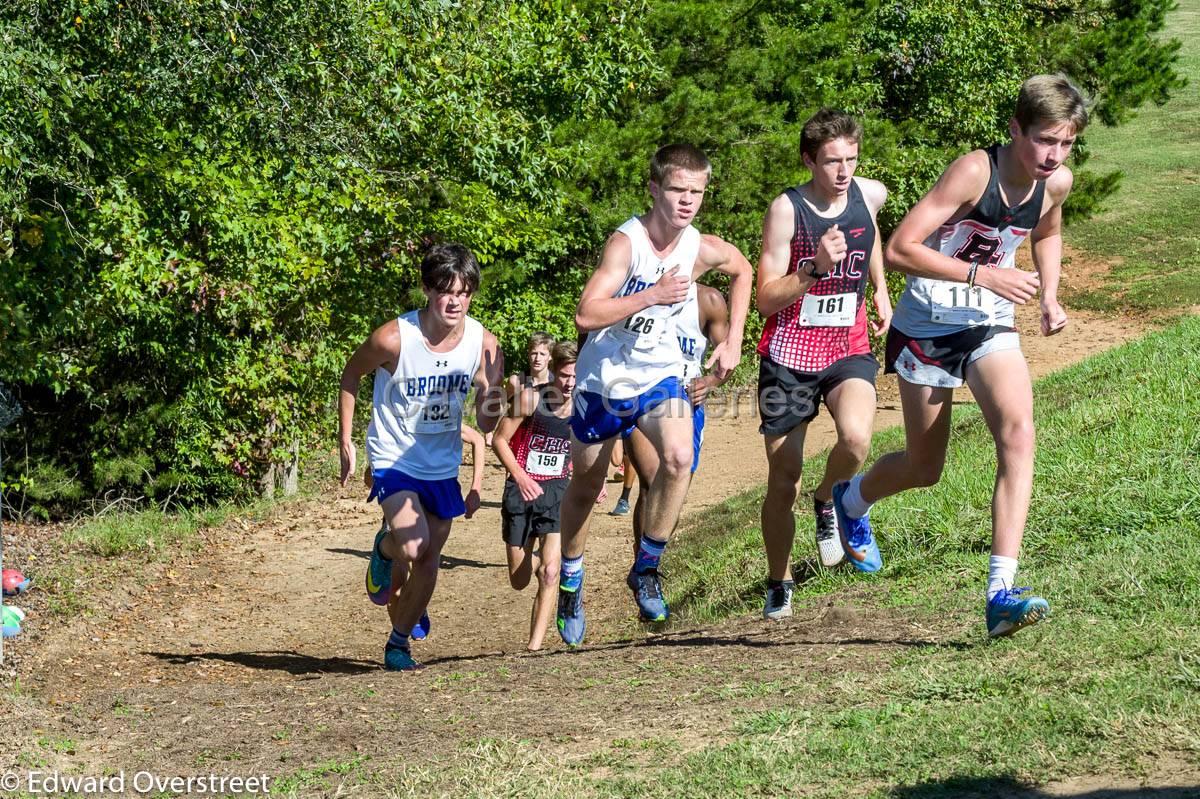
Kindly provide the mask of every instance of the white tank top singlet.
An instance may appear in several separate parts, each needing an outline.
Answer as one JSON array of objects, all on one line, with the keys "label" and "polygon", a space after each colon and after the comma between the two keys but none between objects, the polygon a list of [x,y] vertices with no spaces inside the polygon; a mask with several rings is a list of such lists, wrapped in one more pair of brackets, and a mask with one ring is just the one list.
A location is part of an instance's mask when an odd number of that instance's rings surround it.
[{"label": "white tank top singlet", "polygon": [[[941,226],[926,239],[925,245],[946,255],[967,263],[976,262],[979,268],[1014,269],[1016,251],[1040,221],[1044,202],[1045,181],[1037,182],[1029,198],[1012,206],[1004,202],[1000,187],[998,157],[999,144],[987,149],[991,170],[987,187],[977,203],[961,221]],[[980,286],[970,289],[963,283],[908,275],[905,289],[895,307],[892,323],[898,330],[914,338],[930,338],[957,332],[979,324],[1015,329],[1014,303]]]},{"label": "white tank top singlet", "polygon": [[417,479],[438,480],[457,477],[462,458],[461,426],[463,409],[482,357],[483,327],[477,320],[467,316],[462,338],[454,349],[441,353],[430,351],[419,325],[417,310],[398,317],[401,341],[398,366],[394,375],[382,366],[376,369],[371,422],[367,434],[367,450],[372,470],[395,469]]},{"label": "white tank top singlet", "polygon": [[[577,390],[591,392],[615,399],[626,399],[638,396],[667,377],[683,377],[683,364],[676,332],[677,317],[688,302],[695,302],[696,286],[692,282],[685,301],[669,306],[659,305],[650,306],[615,324],[590,332],[579,354],[577,365]],[[690,279],[700,248],[700,232],[691,225],[684,229],[671,253],[661,259],[654,253],[647,231],[635,215],[617,230],[629,238],[631,245],[631,262],[625,279],[612,296],[619,297],[637,293],[654,285],[663,274],[676,266]]]}]

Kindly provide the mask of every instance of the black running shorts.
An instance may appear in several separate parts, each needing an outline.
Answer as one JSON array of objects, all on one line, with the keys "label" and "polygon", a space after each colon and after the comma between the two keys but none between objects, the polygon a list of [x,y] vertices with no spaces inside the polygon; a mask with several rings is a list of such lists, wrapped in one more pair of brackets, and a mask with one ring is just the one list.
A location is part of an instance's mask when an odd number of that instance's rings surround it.
[{"label": "black running shorts", "polygon": [[773,436],[786,434],[801,424],[809,422],[818,415],[820,404],[837,385],[849,379],[862,379],[874,386],[879,364],[872,353],[844,357],[817,373],[800,372],[778,364],[765,357],[761,358],[758,391],[759,412],[761,417],[760,433]]},{"label": "black running shorts", "polygon": [[570,478],[566,477],[539,482],[544,494],[530,503],[525,502],[516,483],[510,477],[506,480],[501,504],[502,536],[507,545],[524,547],[531,537],[539,537],[549,533],[558,533],[560,528],[560,505]]},{"label": "black running shorts", "polygon": [[885,372],[898,374],[901,379],[913,384],[943,388],[957,388],[965,384],[968,366],[991,352],[1020,348],[1019,336],[1012,327],[979,325],[945,335],[925,338],[912,337],[892,326],[889,330],[886,343]]}]

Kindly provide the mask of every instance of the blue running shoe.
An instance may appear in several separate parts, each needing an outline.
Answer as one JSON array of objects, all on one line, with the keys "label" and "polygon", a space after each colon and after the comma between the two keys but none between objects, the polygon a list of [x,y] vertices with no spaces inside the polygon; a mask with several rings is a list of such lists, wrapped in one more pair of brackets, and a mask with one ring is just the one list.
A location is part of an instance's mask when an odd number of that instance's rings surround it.
[{"label": "blue running shoe", "polygon": [[1035,596],[1021,597],[1020,595],[1032,589],[1026,587],[1011,589],[1004,589],[998,592],[988,602],[986,616],[989,637],[1009,636],[1024,627],[1036,624],[1049,614],[1049,604],[1045,599]]},{"label": "blue running shoe", "polygon": [[845,513],[842,503],[842,498],[850,483],[844,481],[835,485],[832,491],[834,508],[836,512],[841,543],[847,561],[857,570],[870,573],[879,571],[882,567],[882,559],[870,526],[868,516],[853,519]]},{"label": "blue running shoe", "polygon": [[560,582],[559,595],[556,619],[558,630],[563,641],[568,647],[573,648],[580,646],[584,637],[586,629],[586,623],[583,604],[583,573],[580,572],[577,580],[573,586],[568,586],[566,579]]},{"label": "blue running shoe", "polygon": [[614,508],[609,515],[618,516],[628,515],[630,512],[630,505],[627,499],[623,498],[619,499]]},{"label": "blue running shoe", "polygon": [[380,551],[380,543],[388,532],[388,527],[385,521],[375,537],[366,575],[366,591],[370,599],[374,604],[382,606],[388,603],[390,591],[392,560],[384,558]]},{"label": "blue running shoe", "polygon": [[412,671],[424,668],[421,664],[414,660],[409,650],[398,646],[385,646],[384,669],[390,671]]},{"label": "blue running shoe", "polygon": [[649,622],[665,622],[669,616],[669,610],[663,596],[659,573],[655,570],[649,570],[639,573],[631,570],[627,577],[627,584],[633,592],[642,620]]},{"label": "blue running shoe", "polygon": [[411,633],[412,640],[424,640],[429,634],[431,627],[431,623],[427,611],[424,611],[418,621],[413,627]]}]

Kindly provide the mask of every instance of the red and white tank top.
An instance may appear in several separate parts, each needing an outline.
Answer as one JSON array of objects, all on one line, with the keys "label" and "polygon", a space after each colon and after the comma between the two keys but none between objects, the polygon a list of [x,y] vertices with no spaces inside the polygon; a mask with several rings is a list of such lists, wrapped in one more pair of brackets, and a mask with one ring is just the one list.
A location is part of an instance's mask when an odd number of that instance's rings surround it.
[{"label": "red and white tank top", "polygon": [[795,209],[795,225],[787,274],[795,272],[800,262],[815,255],[820,238],[836,223],[844,234],[848,250],[844,258],[794,302],[768,318],[757,351],[775,363],[802,372],[817,373],[847,356],[869,353],[865,299],[870,259],[877,233],[874,221],[857,182],[852,180],[846,207],[836,217],[820,217],[794,187],[785,192]]}]

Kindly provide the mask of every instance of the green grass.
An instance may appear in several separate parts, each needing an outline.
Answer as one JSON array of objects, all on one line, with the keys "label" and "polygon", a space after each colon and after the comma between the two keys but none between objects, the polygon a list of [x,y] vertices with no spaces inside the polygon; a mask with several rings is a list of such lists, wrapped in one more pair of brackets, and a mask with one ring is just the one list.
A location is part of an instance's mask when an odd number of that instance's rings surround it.
[{"label": "green grass", "polygon": [[133,512],[119,512],[93,518],[65,533],[63,539],[66,544],[78,544],[91,554],[107,558],[138,553],[161,556],[172,554],[177,548],[193,546],[197,529],[203,526],[215,526],[230,514],[225,505],[208,509],[171,514],[155,509]]},{"label": "green grass", "polygon": [[[1193,318],[1167,331],[1097,357],[1039,381],[1037,391],[1038,450],[1033,500],[1023,549],[1026,569],[1053,560],[1056,553],[1133,541],[1143,547],[1151,531],[1196,528],[1195,513],[1200,507],[1200,393],[1195,375],[1200,374],[1200,322]],[[938,582],[958,590],[978,591],[984,576],[990,532],[990,498],[995,462],[992,439],[976,408],[956,409],[951,455],[941,482],[936,488],[908,492],[880,504],[871,514],[884,550],[888,580],[876,593],[903,593],[915,589],[934,564],[944,573]],[[765,569],[759,523],[762,489],[731,498],[699,521],[681,540],[670,560],[673,608],[685,619],[704,622],[751,611],[761,602]],[[854,573],[819,571],[809,537],[812,517],[801,514],[793,558],[800,583],[798,598],[815,597],[862,582]],[[871,459],[903,447],[903,430],[893,429],[875,437]],[[814,485],[823,470],[823,458],[806,463],[807,483]],[[1141,565],[1154,572],[1153,562]]]},{"label": "green grass", "polygon": [[1107,310],[1120,307],[1147,310],[1200,305],[1200,160],[1197,156],[1196,132],[1200,129],[1200,0],[1180,0],[1178,9],[1169,16],[1166,35],[1183,42],[1177,69],[1190,82],[1163,106],[1144,108],[1132,122],[1110,129],[1096,124],[1085,133],[1092,156],[1085,167],[1100,174],[1121,170],[1124,174],[1119,190],[1104,203],[1104,210],[1090,219],[1069,225],[1064,238],[1068,244],[1106,259],[1116,256],[1121,259],[1102,288],[1063,297],[1070,306]]},{"label": "green grass", "polygon": [[[407,764],[382,761],[343,777],[379,796],[829,796],[920,797],[1003,794],[1026,785],[1083,774],[1142,773],[1165,757],[1200,765],[1200,522],[1200,317],[1190,317],[1146,338],[1100,355],[1038,382],[1035,389],[1040,439],[1035,490],[1021,574],[1052,602],[1052,619],[1011,639],[986,640],[982,612],[994,456],[989,434],[975,408],[959,412],[942,483],[884,501],[872,511],[885,557],[885,570],[876,577],[812,570],[796,592],[801,606],[828,600],[948,630],[924,645],[877,650],[789,687],[773,684],[764,673],[761,692],[778,698],[767,712],[712,709],[727,714],[727,729],[700,742],[618,739],[565,767],[532,742],[483,740],[433,763]],[[749,492],[715,509],[669,553],[673,607],[684,623],[759,612],[765,563],[757,521],[761,492]],[[877,436],[876,454],[899,444],[898,431]],[[820,460],[807,465],[810,483],[819,475]],[[811,545],[803,534],[796,555],[806,557]]]}]

